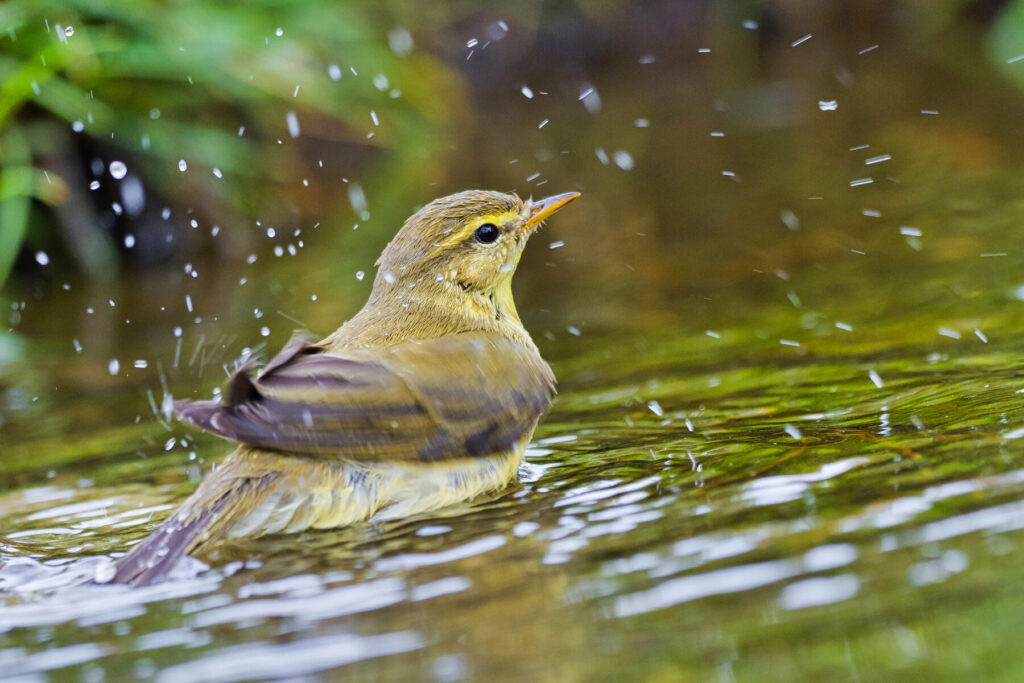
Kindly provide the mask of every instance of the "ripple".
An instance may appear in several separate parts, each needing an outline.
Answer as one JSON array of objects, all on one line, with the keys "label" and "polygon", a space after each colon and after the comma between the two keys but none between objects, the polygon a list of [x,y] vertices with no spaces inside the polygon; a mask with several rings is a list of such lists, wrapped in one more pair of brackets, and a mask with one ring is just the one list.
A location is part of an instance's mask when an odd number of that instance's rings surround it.
[{"label": "ripple", "polygon": [[398,571],[405,571],[415,568],[448,563],[486,553],[494,550],[504,545],[507,541],[506,537],[501,535],[482,538],[456,547],[432,553],[409,553],[377,560],[374,566],[375,570],[382,573]]},{"label": "ripple", "polygon": [[408,596],[407,584],[402,579],[390,577],[370,581],[356,585],[343,586],[301,597],[289,597],[249,600],[198,612],[193,621],[194,625],[201,628],[222,624],[245,622],[256,619],[290,617],[315,620],[332,618],[380,609],[404,601]]},{"label": "ripple", "polygon": [[213,683],[227,683],[259,678],[292,678],[364,660],[414,651],[424,647],[425,639],[418,631],[401,631],[376,635],[362,636],[343,634],[311,638],[289,643],[262,642],[226,647],[191,661],[171,666],[160,672],[156,679],[157,683],[172,683],[201,680]]},{"label": "ripple", "polygon": [[796,610],[833,604],[851,599],[860,591],[861,582],[857,576],[850,574],[838,575],[840,576],[810,578],[794,582],[784,587],[780,594],[779,601],[783,608],[790,610]]},{"label": "ripple", "polygon": [[700,574],[690,575],[665,581],[650,589],[622,595],[615,598],[612,608],[615,617],[627,617],[663,609],[687,602],[711,596],[748,591],[782,581],[800,573],[801,566],[799,562],[788,560],[780,560],[726,568]]},{"label": "ripple", "polygon": [[759,478],[745,485],[742,495],[743,499],[757,506],[777,505],[799,499],[809,488],[809,484],[828,480],[839,476],[859,466],[871,461],[867,457],[854,457],[823,465],[817,472],[787,475],[777,475]]}]

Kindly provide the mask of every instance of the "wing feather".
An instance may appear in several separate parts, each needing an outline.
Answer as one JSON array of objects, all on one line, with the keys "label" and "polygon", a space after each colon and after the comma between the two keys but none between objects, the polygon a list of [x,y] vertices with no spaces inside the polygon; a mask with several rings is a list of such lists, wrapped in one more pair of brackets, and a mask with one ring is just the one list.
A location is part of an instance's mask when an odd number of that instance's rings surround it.
[{"label": "wing feather", "polygon": [[400,344],[382,349],[355,349],[342,354],[330,353],[302,338],[294,339],[254,379],[244,367],[230,379],[227,404],[216,401],[178,401],[174,408],[179,418],[220,436],[253,446],[316,456],[365,460],[432,461],[484,456],[510,449],[534,428],[538,419],[549,406],[554,392],[554,377],[535,349],[494,334],[473,333]]}]

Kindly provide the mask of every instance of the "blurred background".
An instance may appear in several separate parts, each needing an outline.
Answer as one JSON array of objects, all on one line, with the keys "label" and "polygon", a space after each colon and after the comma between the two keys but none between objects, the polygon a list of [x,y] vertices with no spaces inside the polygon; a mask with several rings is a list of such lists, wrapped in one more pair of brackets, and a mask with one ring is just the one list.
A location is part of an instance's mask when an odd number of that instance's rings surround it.
[{"label": "blurred background", "polygon": [[[375,258],[408,215],[433,198],[473,187],[538,197],[576,190],[584,195],[533,239],[514,283],[520,314],[561,380],[561,401],[539,434],[545,445],[513,508],[486,508],[456,533],[537,524],[551,557],[567,517],[548,512],[602,481],[641,481],[660,490],[659,521],[549,575],[522,606],[516,633],[550,656],[546,665],[570,677],[595,673],[585,651],[645,651],[648,667],[615,675],[674,676],[682,665],[701,677],[730,678],[734,668],[785,679],[806,665],[830,680],[891,672],[912,661],[917,672],[974,673],[980,659],[925,659],[921,648],[961,624],[1014,623],[1012,613],[930,615],[940,635],[881,611],[982,595],[1004,600],[1011,572],[974,577],[991,591],[906,594],[905,567],[871,559],[878,535],[825,523],[940,482],[1011,471],[1022,462],[986,438],[1020,416],[1013,397],[1018,338],[1024,321],[1024,90],[1024,2],[1017,0],[816,0],[447,2],[8,0],[0,5],[0,530],[0,558],[60,563],[66,557],[114,552],[151,528],[138,509],[161,518],[225,446],[164,422],[157,409],[163,394],[209,396],[241,354],[269,357],[299,328],[326,335],[363,305],[373,279]],[[772,637],[749,630],[751,615],[734,601],[705,613],[660,612],[660,637],[639,623],[616,630],[541,626],[570,620],[559,606],[580,603],[588,620],[639,614],[677,603],[648,587],[722,557],[665,565],[657,553],[708,529],[745,536],[751,552],[776,558],[854,533],[865,574],[899,575],[898,588],[881,581],[848,605],[847,620],[799,613]],[[506,670],[492,602],[450,624],[451,633],[481,628],[480,642],[461,653],[440,635],[441,650],[366,671],[451,679]],[[813,474],[841,457],[886,465],[829,504],[809,493],[787,500],[802,529],[767,527],[780,501],[749,497],[762,472]],[[39,644],[53,624],[28,611],[0,617],[10,659],[42,653],[21,671],[58,670]],[[449,541],[409,527],[370,547],[388,558]],[[692,488],[717,479],[729,513],[697,522]],[[173,650],[119,661],[107,670],[144,678],[181,657]],[[367,547],[343,534],[310,571],[349,566]],[[709,621],[738,627],[680,653],[669,633],[695,633]],[[671,450],[687,466],[651,485],[650,459]],[[967,449],[930,453],[916,439],[933,428]],[[459,558],[441,566],[485,586],[492,574]],[[181,606],[173,604],[125,624],[153,632]],[[531,577],[538,561],[507,546],[515,576]],[[781,652],[796,636],[819,638],[806,657]],[[815,436],[796,420],[846,415]],[[777,442],[784,436],[819,446],[796,456]],[[979,657],[1006,642],[989,632],[974,644]],[[83,637],[62,630],[58,646],[110,635],[101,629]],[[822,623],[862,631],[852,647]],[[774,592],[754,622],[779,620]],[[385,628],[389,615],[372,612],[360,627]],[[256,642],[270,631],[240,632],[226,641]],[[351,583],[379,576],[357,561]],[[999,397],[985,393],[999,372],[1006,382]],[[408,639],[379,652],[423,649]],[[818,604],[796,591],[782,604]],[[710,596],[765,585],[740,582]],[[865,630],[876,623],[896,624],[894,633]],[[649,603],[615,601],[631,590]],[[999,489],[995,500],[1016,500],[1019,492]],[[100,654],[75,664],[88,674]],[[919,399],[899,420],[889,412]],[[100,512],[105,526],[76,518]]]},{"label": "blurred background", "polygon": [[[1011,169],[1019,162],[1020,7],[1011,2],[953,0],[924,2],[548,2],[524,3],[503,13],[484,2],[455,2],[427,9],[415,3],[192,3],[4,2],[2,15],[0,279],[8,306],[8,335],[67,332],[75,317],[85,354],[109,353],[127,331],[122,310],[155,325],[182,325],[186,293],[207,320],[213,312],[244,337],[266,324],[245,314],[256,300],[332,330],[368,292],[373,259],[408,214],[436,196],[476,186],[537,196],[578,188],[588,197],[554,228],[525,263],[520,290],[526,312],[553,324],[571,313],[583,324],[618,327],[683,321],[696,312],[681,299],[777,269],[842,261],[853,249],[902,248],[898,224],[933,220],[973,184],[997,182],[1015,197]],[[85,305],[114,298],[122,308],[91,319]]]}]

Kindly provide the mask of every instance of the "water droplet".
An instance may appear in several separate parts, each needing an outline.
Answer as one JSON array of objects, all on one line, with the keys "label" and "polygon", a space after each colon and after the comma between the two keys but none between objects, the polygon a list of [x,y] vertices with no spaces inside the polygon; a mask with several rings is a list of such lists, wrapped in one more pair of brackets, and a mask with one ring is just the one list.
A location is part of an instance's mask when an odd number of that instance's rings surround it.
[{"label": "water droplet", "polygon": [[618,150],[613,155],[613,160],[616,166],[623,170],[628,171],[632,170],[634,167],[634,159],[629,153],[624,150]]},{"label": "water droplet", "polygon": [[127,172],[127,168],[124,162],[117,160],[110,162],[109,168],[109,172],[112,177],[117,180],[120,180],[124,178]]},{"label": "water droplet", "polygon": [[581,86],[581,93],[577,99],[583,103],[586,110],[592,114],[599,114],[602,108],[602,101],[595,87],[588,83]]},{"label": "water droplet", "polygon": [[414,46],[413,38],[410,32],[404,27],[396,27],[388,33],[388,43],[391,50],[398,56],[406,56],[411,52]]},{"label": "water droplet", "polygon": [[356,272],[356,279],[360,281],[364,279],[365,275],[365,271],[360,270]]},{"label": "water droplet", "polygon": [[296,113],[293,110],[286,113],[286,121],[289,133],[292,138],[298,138],[300,134],[300,128]]},{"label": "water droplet", "polygon": [[269,336],[271,332],[269,327],[265,326],[263,326],[260,331],[261,336],[265,337]]},{"label": "water droplet", "polygon": [[124,246],[129,249],[133,248],[135,246],[136,240],[135,236],[129,233],[125,235],[124,240]]},{"label": "water droplet", "polygon": [[72,130],[76,133],[81,133],[84,129],[84,124],[81,120],[77,120],[72,123]]},{"label": "water droplet", "polygon": [[185,160],[184,159],[180,159],[178,163],[178,167],[180,172],[185,172],[187,169],[187,164]]},{"label": "water droplet", "polygon": [[818,102],[818,106],[821,111],[834,111],[838,109],[838,102],[835,100],[826,101],[822,100]]},{"label": "water droplet", "polygon": [[119,361],[116,358],[109,361],[108,366],[108,371],[110,375],[115,376],[119,373],[120,367]]},{"label": "water droplet", "polygon": [[360,216],[361,220],[368,220],[370,216],[367,200],[363,189],[359,183],[350,183],[348,190],[348,194],[351,206],[354,212]]},{"label": "water droplet", "polygon": [[73,26],[68,26],[64,28],[64,35],[67,37],[71,37],[75,34],[75,30]]},{"label": "water droplet", "polygon": [[335,64],[330,64],[327,69],[329,77],[336,82],[342,78],[343,73],[339,65]]},{"label": "water droplet", "polygon": [[38,251],[35,255],[35,259],[38,264],[44,266],[48,265],[50,262],[50,258],[46,252],[42,251]]},{"label": "water droplet", "polygon": [[[125,209],[130,216],[137,216],[142,213],[145,206],[145,192],[141,181],[136,176],[129,176],[121,183],[120,188],[121,197],[124,204]],[[111,171],[115,170],[112,163]]]},{"label": "water droplet", "polygon": [[526,98],[531,99],[535,96],[533,92],[528,86],[524,85],[521,88],[521,92]]},{"label": "water droplet", "polygon": [[800,220],[792,210],[788,209],[784,209],[780,211],[780,219],[789,230],[796,231],[800,229]]}]

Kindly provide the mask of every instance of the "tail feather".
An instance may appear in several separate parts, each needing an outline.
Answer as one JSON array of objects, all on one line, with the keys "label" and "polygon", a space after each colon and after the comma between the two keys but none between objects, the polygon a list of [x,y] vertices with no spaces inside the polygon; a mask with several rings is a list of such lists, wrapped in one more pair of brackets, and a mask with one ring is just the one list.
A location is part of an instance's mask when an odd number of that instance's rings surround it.
[{"label": "tail feather", "polygon": [[241,478],[217,475],[219,471],[209,478],[171,517],[127,554],[116,562],[114,576],[106,583],[117,584],[148,585],[165,578],[183,556],[203,550],[221,540],[234,525],[240,521],[271,491],[273,482],[279,477],[275,472]]}]

